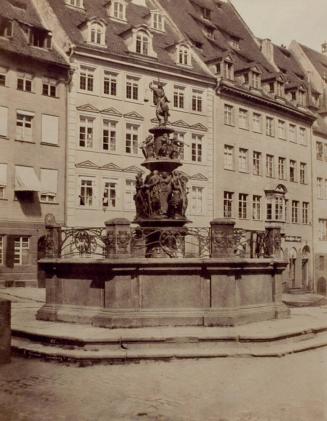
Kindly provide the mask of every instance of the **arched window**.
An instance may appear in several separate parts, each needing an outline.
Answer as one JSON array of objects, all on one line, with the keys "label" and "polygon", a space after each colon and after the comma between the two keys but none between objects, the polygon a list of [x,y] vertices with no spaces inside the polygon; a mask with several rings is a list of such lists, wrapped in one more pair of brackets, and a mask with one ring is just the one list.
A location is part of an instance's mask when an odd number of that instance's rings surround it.
[{"label": "arched window", "polygon": [[93,44],[101,45],[105,45],[105,28],[103,25],[98,22],[91,22],[89,30],[90,30],[89,35],[89,42]]},{"label": "arched window", "polygon": [[136,36],[136,53],[145,55],[149,55],[149,37],[145,32],[141,31],[139,31]]},{"label": "arched window", "polygon": [[189,49],[187,46],[181,45],[178,49],[178,64],[186,65],[186,66],[190,65],[190,54]]}]

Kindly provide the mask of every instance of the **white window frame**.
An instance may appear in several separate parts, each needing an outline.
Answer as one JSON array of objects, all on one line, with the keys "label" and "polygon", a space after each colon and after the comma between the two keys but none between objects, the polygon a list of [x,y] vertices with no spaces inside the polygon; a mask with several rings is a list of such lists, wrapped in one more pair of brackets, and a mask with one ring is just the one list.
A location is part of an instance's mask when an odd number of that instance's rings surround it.
[{"label": "white window frame", "polygon": [[[87,115],[81,115],[79,116],[78,147],[84,150],[85,149],[94,149],[94,134],[95,118]],[[81,141],[82,142],[86,143],[83,145],[81,145]],[[84,132],[83,134],[82,128],[84,128]],[[83,138],[84,135],[84,140]]]},{"label": "white window frame", "polygon": [[88,39],[89,43],[95,45],[105,46],[105,36],[106,30],[105,25],[97,21],[91,21],[93,22],[89,22],[89,26],[88,31],[89,29]]},{"label": "white window frame", "polygon": [[7,137],[8,135],[8,119],[9,111],[7,107],[1,106],[0,107],[0,137]]},{"label": "white window frame", "polygon": [[274,156],[269,154],[266,154],[266,177],[271,178],[275,177],[274,176]]},{"label": "white window frame", "polygon": [[[105,118],[102,121],[102,150],[105,152],[116,152],[117,150],[117,140],[118,136],[117,135],[118,121]],[[104,147],[106,138],[108,147],[106,148]]]},{"label": "white window frame", "polygon": [[47,96],[54,98],[57,98],[57,90],[58,86],[57,85],[57,81],[53,79],[43,79],[42,84],[42,95]]},{"label": "white window frame", "polygon": [[286,180],[286,158],[282,157],[278,157],[278,178],[281,180]]},{"label": "white window frame", "polygon": [[238,155],[238,171],[240,172],[247,173],[249,170],[248,151],[249,153],[248,149],[243,148],[239,148]]},{"label": "white window frame", "polygon": [[128,155],[138,155],[139,153],[139,149],[140,129],[140,125],[128,122],[126,123],[125,134],[125,154]]},{"label": "white window frame", "polygon": [[174,86],[173,99],[173,105],[175,109],[185,109],[185,87],[176,85]]},{"label": "white window frame", "polygon": [[130,211],[135,211],[135,207],[134,196],[136,192],[136,182],[135,178],[133,179],[129,178],[125,180],[124,202],[124,206],[125,210]]},{"label": "white window frame", "polygon": [[[16,113],[16,135],[15,139],[19,141],[28,142],[33,142],[33,127],[34,113],[32,113],[25,111],[17,110]],[[19,130],[18,127],[22,127]]]},{"label": "white window frame", "polygon": [[204,160],[204,156],[203,152],[204,152],[203,148],[204,144],[203,139],[203,135],[195,134],[197,133],[192,133],[191,146],[191,161],[193,162],[197,162],[202,163]]},{"label": "white window frame", "polygon": [[177,49],[177,59],[176,63],[179,65],[190,67],[191,56],[189,47],[185,45],[179,45]]},{"label": "white window frame", "polygon": [[118,180],[114,179],[104,178],[102,181],[102,207],[105,209],[118,209]]},{"label": "white window frame", "polygon": [[239,128],[246,130],[249,130],[249,111],[243,108],[239,108],[239,114],[238,118],[239,122]]},{"label": "white window frame", "polygon": [[[28,252],[30,248],[30,237],[26,236],[19,236],[14,239],[14,266],[21,266],[28,263]],[[24,262],[24,257],[26,258],[27,262],[25,263]]]},{"label": "white window frame", "polygon": [[225,125],[234,126],[235,124],[234,106],[229,104],[224,104],[224,123]]},{"label": "white window frame", "polygon": [[[17,90],[27,92],[32,92],[33,88],[33,75],[28,73],[23,73],[19,72],[18,74],[17,72]],[[22,87],[19,87],[20,81],[22,81]]]},{"label": "white window frame", "polygon": [[126,90],[125,95],[126,93],[126,99],[130,100],[131,101],[139,101],[140,93],[140,78],[135,76],[127,75],[126,78]]},{"label": "white window frame", "polygon": [[82,92],[86,93],[90,92],[92,93],[94,92],[95,84],[95,69],[96,68],[85,65],[81,65],[80,67],[79,76],[79,90]]},{"label": "white window frame", "polygon": [[261,220],[261,196],[257,195],[253,195],[252,198],[252,216],[253,220]]},{"label": "white window frame", "polygon": [[192,215],[203,215],[204,213],[204,188],[203,186],[193,185],[191,188],[191,209]]},{"label": "white window frame", "polygon": [[295,143],[297,143],[297,128],[295,124],[289,123],[289,134],[288,138],[290,142]]},{"label": "white window frame", "polygon": [[[104,70],[103,85],[103,94],[107,96],[117,97],[118,95],[118,73],[108,70]],[[108,92],[105,91],[108,90]],[[108,89],[105,88],[107,87]]]},{"label": "white window frame", "polygon": [[[79,184],[78,207],[84,209],[91,209],[96,207],[96,179],[95,177],[87,176],[80,175],[78,179],[79,180]],[[87,194],[87,189],[88,189],[91,188],[91,195]],[[82,204],[82,200],[83,198],[88,200],[84,200],[84,204]],[[84,195],[82,195],[83,190],[81,189],[84,189]],[[83,182],[87,182],[84,185]],[[87,198],[91,198],[91,200],[90,200]]]},{"label": "white window frame", "polygon": [[260,176],[262,172],[262,153],[258,151],[253,151],[252,167],[253,171],[252,170],[253,175]]},{"label": "white window frame", "polygon": [[252,130],[257,133],[262,133],[262,114],[255,112],[253,112],[252,117]]},{"label": "white window frame", "polygon": [[203,111],[203,91],[202,91],[194,89],[192,91],[192,111],[200,113],[204,112]]},{"label": "white window frame", "polygon": [[278,122],[278,138],[283,139],[281,140],[286,140],[286,122],[283,120],[279,119]]},{"label": "white window frame", "polygon": [[230,145],[224,145],[224,169],[227,170],[234,170],[234,146]]},{"label": "white window frame", "polygon": [[142,55],[149,56],[150,54],[151,45],[151,40],[149,35],[143,30],[140,30],[135,33],[135,52]]},{"label": "white window frame", "polygon": [[223,212],[224,218],[232,218],[233,216],[233,198],[234,194],[233,192],[225,191],[224,192],[224,207]]},{"label": "white window frame", "polygon": [[160,32],[164,32],[165,30],[165,21],[164,17],[161,13],[161,12],[157,10],[153,10],[152,12],[151,10],[151,27],[155,30]]},{"label": "white window frame", "polygon": [[238,210],[238,218],[241,219],[248,219],[248,194],[243,193],[239,193]]}]

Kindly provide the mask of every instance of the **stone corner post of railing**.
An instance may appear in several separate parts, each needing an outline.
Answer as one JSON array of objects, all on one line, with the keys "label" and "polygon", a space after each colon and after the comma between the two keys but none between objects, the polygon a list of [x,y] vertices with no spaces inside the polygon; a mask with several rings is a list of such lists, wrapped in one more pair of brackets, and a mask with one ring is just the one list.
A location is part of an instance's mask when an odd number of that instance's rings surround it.
[{"label": "stone corner post of railing", "polygon": [[281,226],[277,224],[276,225],[272,225],[266,226],[265,231],[265,253],[267,257],[272,258],[281,258]]},{"label": "stone corner post of railing", "polygon": [[130,221],[125,218],[115,218],[105,222],[107,236],[106,239],[106,258],[125,258],[131,256],[131,241],[132,237],[131,232],[131,225]]},{"label": "stone corner post of railing", "polygon": [[55,222],[49,222],[45,224],[46,233],[45,256],[49,258],[60,258],[61,256],[61,248],[62,238],[61,234],[62,226],[59,224]]},{"label": "stone corner post of railing", "polygon": [[211,247],[211,257],[216,258],[225,257],[229,258],[234,256],[235,241],[234,238],[234,231],[235,221],[231,219],[223,218],[218,218],[210,222],[211,228],[211,236],[210,241]]},{"label": "stone corner post of railing", "polygon": [[10,363],[11,349],[11,301],[7,300],[0,299],[0,364]]}]

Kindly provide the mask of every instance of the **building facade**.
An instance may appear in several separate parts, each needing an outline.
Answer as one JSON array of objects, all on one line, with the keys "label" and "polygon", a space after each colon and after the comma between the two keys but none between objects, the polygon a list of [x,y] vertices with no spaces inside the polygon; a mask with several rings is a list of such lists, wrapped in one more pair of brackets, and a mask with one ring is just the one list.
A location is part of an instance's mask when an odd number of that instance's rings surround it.
[{"label": "building facade", "polygon": [[59,28],[57,42],[68,49],[71,66],[74,71],[68,92],[67,185],[67,226],[104,226],[105,221],[117,217],[125,217],[132,221],[135,215],[134,195],[136,174],[141,171],[146,172],[141,164],[144,159],[141,146],[149,134],[148,130],[157,123],[151,87],[162,83],[170,106],[169,124],[177,131],[179,139],[184,142],[183,170],[189,181],[189,209],[188,216],[197,226],[207,226],[213,214],[212,187],[213,110],[215,78],[192,50],[190,44],[184,41],[178,29],[173,26],[164,11],[154,1],[114,1],[106,5],[99,1],[77,2],[50,0],[36,2],[42,15],[48,17],[46,24],[51,28]]},{"label": "building facade", "polygon": [[42,249],[42,238],[44,234],[44,219],[46,214],[53,214],[59,223],[64,223],[65,174],[66,91],[65,86],[68,70],[64,60],[51,45],[51,34],[41,23],[36,11],[30,2],[14,2],[3,0],[0,12],[0,137],[1,148],[0,167],[0,285],[20,285],[21,281],[34,284],[37,278],[37,258]]}]

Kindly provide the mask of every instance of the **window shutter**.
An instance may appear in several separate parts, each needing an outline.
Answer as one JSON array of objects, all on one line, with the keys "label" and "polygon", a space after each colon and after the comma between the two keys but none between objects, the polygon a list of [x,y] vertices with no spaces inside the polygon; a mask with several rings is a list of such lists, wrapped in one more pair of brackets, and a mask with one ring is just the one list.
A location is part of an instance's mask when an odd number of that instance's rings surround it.
[{"label": "window shutter", "polygon": [[14,266],[14,250],[15,236],[11,235],[9,235],[7,236],[6,247],[6,256],[5,260],[6,262],[6,266],[9,268],[13,268]]},{"label": "window shutter", "polygon": [[57,145],[58,144],[59,134],[59,118],[55,116],[52,116],[44,114],[42,116],[42,141],[48,143]]},{"label": "window shutter", "polygon": [[0,136],[7,136],[8,132],[8,108],[0,106]]}]

